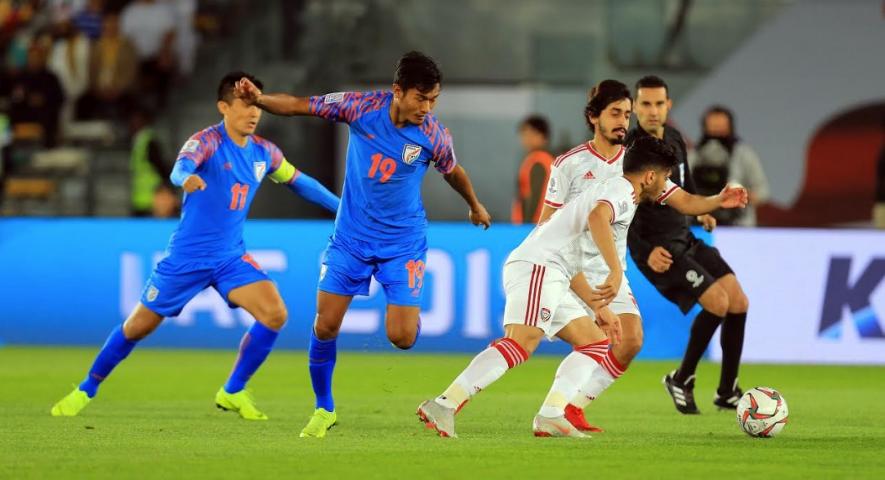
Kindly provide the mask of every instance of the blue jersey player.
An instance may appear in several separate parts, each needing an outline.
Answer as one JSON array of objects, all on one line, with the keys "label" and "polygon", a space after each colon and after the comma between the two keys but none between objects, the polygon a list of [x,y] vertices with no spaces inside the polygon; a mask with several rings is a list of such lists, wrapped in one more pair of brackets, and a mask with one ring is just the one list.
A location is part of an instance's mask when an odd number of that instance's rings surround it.
[{"label": "blue jersey player", "polygon": [[441,73],[433,60],[419,52],[409,52],[398,61],[392,91],[342,92],[312,97],[299,97],[283,94],[265,94],[248,79],[240,80],[236,93],[247,102],[275,114],[288,115],[310,115],[348,124],[350,130],[344,187],[334,233],[324,254],[317,298],[317,313],[309,349],[309,369],[316,398],[316,410],[301,437],[322,437],[338,421],[330,388],[336,357],[336,339],[345,313],[354,295],[367,295],[372,276],[383,286],[387,299],[386,326],[388,339],[398,348],[408,349],[415,343],[420,328],[419,317],[426,257],[426,217],[420,193],[421,182],[431,164],[469,205],[469,219],[476,225],[490,226],[490,217],[475,195],[467,173],[456,161],[449,133],[431,113],[440,94]]},{"label": "blue jersey player", "polygon": [[170,239],[166,255],[154,269],[138,304],[122,326],[115,328],[102,348],[83,382],[51,409],[52,416],[75,416],[96,396],[99,385],[132,350],[138,342],[156,329],[165,317],[177,316],[193,297],[209,286],[215,288],[232,307],[243,307],[257,320],[244,336],[230,377],[215,395],[218,408],[236,412],[247,420],[267,420],[244,389],[246,383],[270,353],[279,331],[287,320],[287,310],[275,285],[246,251],[243,239],[243,228],[251,202],[265,176],[289,188],[299,195],[332,211],[337,211],[339,199],[314,179],[300,172],[286,160],[278,147],[253,133],[261,117],[261,110],[234,96],[235,83],[244,77],[259,85],[257,80],[241,71],[224,76],[218,88],[217,106],[225,120],[194,135],[184,144],[171,175],[172,182],[185,190],[180,223]]}]

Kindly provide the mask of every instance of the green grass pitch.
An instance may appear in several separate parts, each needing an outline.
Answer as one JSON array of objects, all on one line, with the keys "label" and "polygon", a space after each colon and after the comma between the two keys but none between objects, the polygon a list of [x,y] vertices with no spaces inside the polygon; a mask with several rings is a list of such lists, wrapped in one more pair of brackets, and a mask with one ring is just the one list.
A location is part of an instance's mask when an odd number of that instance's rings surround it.
[{"label": "green grass pitch", "polygon": [[587,440],[533,438],[530,422],[547,390],[560,358],[539,356],[530,360],[474,399],[457,418],[458,439],[437,439],[413,415],[419,402],[439,393],[468,362],[469,356],[339,353],[336,389],[340,424],[323,440],[297,438],[313,407],[304,352],[275,351],[250,385],[270,422],[248,422],[214,408],[212,397],[226,377],[236,352],[138,349],[118,369],[79,418],[53,418],[48,414],[52,403],[69,391],[91,362],[96,349],[0,347],[0,479],[45,478],[400,478],[732,478],[750,475],[773,478],[885,478],[885,368],[867,367],[746,365],[741,372],[742,386],[769,385],[782,391],[792,412],[786,430],[775,439],[752,439],[739,431],[732,413],[714,411],[711,402],[719,365],[702,364],[696,392],[703,415],[685,418],[676,413],[659,380],[674,362],[638,362],[590,410],[590,420],[608,430]]}]

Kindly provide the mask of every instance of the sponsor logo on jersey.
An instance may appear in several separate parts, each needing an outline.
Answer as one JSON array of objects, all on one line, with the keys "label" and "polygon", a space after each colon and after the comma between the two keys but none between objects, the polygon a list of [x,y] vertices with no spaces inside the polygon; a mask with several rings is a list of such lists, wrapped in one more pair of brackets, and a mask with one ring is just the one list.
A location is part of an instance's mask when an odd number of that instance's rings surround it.
[{"label": "sponsor logo on jersey", "polygon": [[195,139],[191,139],[186,142],[183,146],[180,153],[182,154],[187,153],[195,153],[200,145],[199,141]]},{"label": "sponsor logo on jersey", "polygon": [[686,272],[686,280],[691,283],[693,288],[697,288],[702,284],[704,280],[704,276],[698,274],[698,272],[692,269]]},{"label": "sponsor logo on jersey", "polygon": [[260,182],[263,178],[266,172],[267,165],[265,161],[259,162],[254,162],[253,167],[254,165],[254,172],[256,180]]},{"label": "sponsor logo on jersey", "polygon": [[410,165],[420,156],[423,147],[419,146],[410,144],[405,144],[402,154],[402,159],[405,164]]},{"label": "sponsor logo on jersey", "polygon": [[586,179],[594,179],[595,177],[592,172],[593,171],[588,171],[584,174],[583,178]]},{"label": "sponsor logo on jersey", "polygon": [[231,162],[226,162],[223,164],[223,168],[226,170],[232,170],[232,166]]},{"label": "sponsor logo on jersey", "polygon": [[330,93],[324,96],[324,104],[332,104],[339,103],[343,101],[345,96],[345,92],[338,92],[334,93]]},{"label": "sponsor logo on jersey", "polygon": [[159,291],[154,285],[150,285],[147,290],[146,297],[147,301],[152,302],[157,299],[159,292]]}]

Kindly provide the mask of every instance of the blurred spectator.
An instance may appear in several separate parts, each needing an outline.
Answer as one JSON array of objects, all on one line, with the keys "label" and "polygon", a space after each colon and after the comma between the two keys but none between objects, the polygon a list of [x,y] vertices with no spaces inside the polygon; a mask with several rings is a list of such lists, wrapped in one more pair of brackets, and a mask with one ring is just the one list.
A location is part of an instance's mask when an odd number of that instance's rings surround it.
[{"label": "blurred spectator", "polygon": [[131,42],[120,34],[119,19],[117,15],[108,14],[103,21],[102,35],[93,46],[90,59],[89,90],[80,103],[78,110],[80,118],[109,118],[118,117],[130,101],[130,97],[136,78],[138,66],[134,47]]},{"label": "blurred spectator", "polygon": [[175,30],[175,49],[176,65],[178,69],[178,73],[184,76],[189,76],[193,71],[198,38],[194,25],[194,18],[198,7],[197,0],[164,0],[173,11],[176,19]]},{"label": "blurred spectator", "polygon": [[769,199],[768,182],[760,161],[754,150],[736,135],[734,114],[724,106],[716,105],[709,108],[702,118],[702,127],[703,135],[694,151],[689,153],[689,163],[699,194],[706,195],[717,194],[727,183],[737,183],[747,188],[749,196],[749,204],[745,209],[719,210],[713,213],[720,225],[756,226],[756,207]]},{"label": "blurred spectator", "polygon": [[74,24],[68,19],[56,25],[56,40],[49,55],[48,67],[58,78],[64,91],[66,100],[62,109],[62,121],[65,125],[73,119],[74,107],[78,99],[86,92],[89,82],[90,42],[84,34],[75,28]]},{"label": "blurred spectator", "polygon": [[9,113],[13,134],[13,141],[41,141],[47,147],[53,147],[57,143],[60,108],[64,100],[64,94],[57,76],[46,68],[46,48],[36,41],[28,50],[27,65],[23,71],[11,75],[8,82],[9,100]]},{"label": "blurred spectator", "polygon": [[544,193],[550,174],[553,157],[548,151],[549,145],[550,127],[546,118],[538,115],[532,115],[523,120],[520,124],[518,130],[521,144],[526,155],[519,169],[516,196],[512,209],[512,220],[513,224],[532,223],[537,223],[541,212]]},{"label": "blurred spectator", "polygon": [[180,197],[178,193],[169,183],[163,182],[158,185],[154,191],[153,195],[152,212],[152,217],[157,218],[174,218],[180,216]]},{"label": "blurred spectator", "polygon": [[158,106],[164,106],[176,68],[174,52],[176,20],[174,11],[168,4],[150,0],[136,0],[125,8],[121,15],[121,32],[133,42],[138,57],[141,86],[140,91],[153,98],[147,98]]},{"label": "blurred spectator", "polygon": [[102,30],[104,0],[89,0],[85,7],[74,15],[72,20],[77,29],[85,35],[91,40],[96,40],[101,36]]},{"label": "blurred spectator", "polygon": [[133,110],[130,119],[130,129],[133,137],[130,162],[131,180],[131,209],[134,216],[152,216],[155,189],[169,177],[171,169],[164,160],[160,144],[157,139],[153,126],[153,114],[148,108],[138,107]]}]

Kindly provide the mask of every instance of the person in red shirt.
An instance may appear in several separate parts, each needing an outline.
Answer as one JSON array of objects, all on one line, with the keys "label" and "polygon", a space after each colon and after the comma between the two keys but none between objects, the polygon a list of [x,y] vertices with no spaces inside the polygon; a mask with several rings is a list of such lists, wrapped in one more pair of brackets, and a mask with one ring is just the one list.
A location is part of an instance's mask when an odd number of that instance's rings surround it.
[{"label": "person in red shirt", "polygon": [[519,169],[516,196],[513,203],[511,217],[514,224],[530,223],[534,224],[538,221],[543,205],[544,192],[550,175],[551,165],[554,159],[548,150],[550,127],[546,118],[538,115],[531,115],[521,122],[518,130],[521,144],[527,153]]}]

